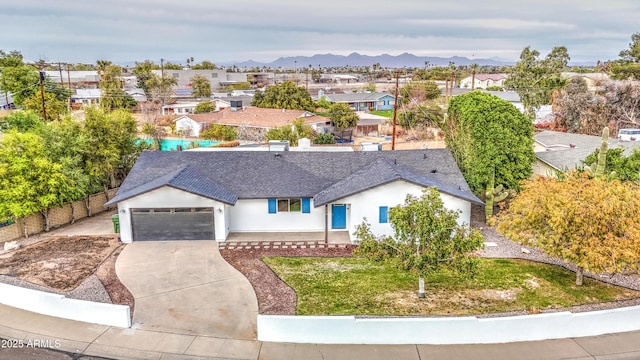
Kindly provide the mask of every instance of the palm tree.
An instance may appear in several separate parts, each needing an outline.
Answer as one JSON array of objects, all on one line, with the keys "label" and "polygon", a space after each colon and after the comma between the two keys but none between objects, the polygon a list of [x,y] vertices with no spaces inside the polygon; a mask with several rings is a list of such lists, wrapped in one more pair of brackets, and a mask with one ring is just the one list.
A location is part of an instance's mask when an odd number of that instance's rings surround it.
[{"label": "palm tree", "polygon": [[474,63],[471,65],[472,73],[472,79],[471,90],[473,91],[475,88],[475,78],[476,72],[478,68],[478,64]]}]

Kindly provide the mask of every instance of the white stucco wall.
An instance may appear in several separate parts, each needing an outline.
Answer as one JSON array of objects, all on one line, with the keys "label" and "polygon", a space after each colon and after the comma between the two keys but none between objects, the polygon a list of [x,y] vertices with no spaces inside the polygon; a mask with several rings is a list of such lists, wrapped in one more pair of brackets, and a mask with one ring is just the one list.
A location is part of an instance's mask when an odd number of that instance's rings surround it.
[{"label": "white stucco wall", "polygon": [[295,316],[257,315],[258,341],[329,344],[485,344],[544,340],[591,336],[640,330],[640,306],[615,309],[580,313],[562,312],[520,316],[485,318],[470,317],[412,318],[359,318],[351,316]]},{"label": "white stucco wall", "polygon": [[[226,228],[225,213],[228,208],[223,203],[170,187],[166,186],[118,203],[118,209],[120,225],[120,232],[121,240],[126,243],[132,242],[131,216],[130,208],[181,208],[204,207],[214,207],[214,221],[216,241],[225,241],[227,233]],[[222,213],[217,210],[222,208]]]},{"label": "white stucco wall", "polygon": [[67,298],[63,295],[29,289],[11,285],[0,283],[0,303],[9,306],[45,315],[97,324],[127,328],[131,326],[130,310],[129,306],[115,304],[101,303]]},{"label": "white stucco wall", "polygon": [[311,198],[311,206],[310,213],[294,212],[278,212],[274,214],[268,214],[268,199],[243,199],[237,201],[235,205],[230,208],[230,228],[231,232],[265,232],[324,231],[324,207],[315,208]]},{"label": "white stucco wall", "polygon": [[534,174],[545,177],[555,177],[557,172],[558,171],[549,165],[538,159],[536,159],[532,166],[533,170],[533,174]]},{"label": "white stucco wall", "polygon": [[[417,197],[422,195],[423,187],[397,179],[397,181],[368,190],[345,198],[335,202],[337,204],[347,204],[347,228],[351,236],[355,232],[356,226],[363,222],[365,216],[371,227],[372,232],[377,235],[394,235],[390,223],[379,223],[379,207],[384,206],[393,207],[404,203],[407,194],[411,194]],[[459,223],[469,224],[471,205],[468,201],[451,196],[447,194],[441,193],[441,197],[446,208],[457,210],[461,210],[458,220]]]},{"label": "white stucco wall", "polygon": [[201,131],[202,126],[198,123],[188,118],[181,118],[176,121],[176,131],[184,131],[186,136],[190,136],[199,137]]}]

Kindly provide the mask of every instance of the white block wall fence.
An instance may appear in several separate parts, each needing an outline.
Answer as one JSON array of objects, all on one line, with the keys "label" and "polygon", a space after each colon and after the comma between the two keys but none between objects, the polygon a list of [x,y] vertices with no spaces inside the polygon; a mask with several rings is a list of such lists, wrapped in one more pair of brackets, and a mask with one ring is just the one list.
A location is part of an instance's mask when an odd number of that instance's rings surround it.
[{"label": "white block wall fence", "polygon": [[640,330],[640,306],[581,313],[562,312],[520,316],[488,318],[466,317],[416,318],[360,318],[352,316],[293,316],[259,315],[257,320],[258,340],[273,342],[335,344],[485,344],[581,337]]},{"label": "white block wall fence", "polygon": [[9,306],[45,315],[90,323],[127,328],[131,327],[130,306],[93,302],[73,299],[69,299],[62,295],[34,290],[0,283],[0,303]]}]

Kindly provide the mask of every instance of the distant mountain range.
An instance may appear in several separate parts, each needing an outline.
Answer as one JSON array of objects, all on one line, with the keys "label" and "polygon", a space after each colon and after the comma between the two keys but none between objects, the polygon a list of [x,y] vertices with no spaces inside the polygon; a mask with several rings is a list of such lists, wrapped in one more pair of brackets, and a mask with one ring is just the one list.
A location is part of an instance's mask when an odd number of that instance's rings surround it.
[{"label": "distant mountain range", "polygon": [[260,67],[265,66],[273,68],[303,68],[311,66],[315,68],[319,65],[322,67],[331,67],[350,66],[354,67],[367,66],[378,64],[382,67],[394,68],[411,67],[425,67],[426,61],[429,66],[446,66],[452,61],[456,66],[476,64],[481,65],[495,66],[514,65],[515,61],[494,58],[484,59],[472,59],[456,56],[447,58],[443,57],[419,56],[408,53],[404,53],[396,56],[385,54],[374,56],[365,55],[353,53],[347,56],[330,54],[318,54],[311,56],[282,57],[270,63],[263,63],[250,60],[241,62],[220,63],[219,65],[245,67]]}]

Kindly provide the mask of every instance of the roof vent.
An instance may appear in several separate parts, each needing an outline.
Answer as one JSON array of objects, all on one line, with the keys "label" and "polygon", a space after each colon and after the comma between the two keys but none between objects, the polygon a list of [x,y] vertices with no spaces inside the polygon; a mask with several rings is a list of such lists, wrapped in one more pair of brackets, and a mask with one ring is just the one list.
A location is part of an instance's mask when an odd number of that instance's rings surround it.
[{"label": "roof vent", "polygon": [[269,151],[281,151],[279,152],[285,151],[289,151],[289,141],[287,140],[269,140],[268,145],[269,147]]},{"label": "roof vent", "polygon": [[381,151],[382,149],[382,144],[380,143],[375,142],[373,143],[361,143],[360,150],[363,151]]},{"label": "roof vent", "polygon": [[434,174],[438,173],[437,169],[434,169],[430,171],[432,172],[430,173]]}]

